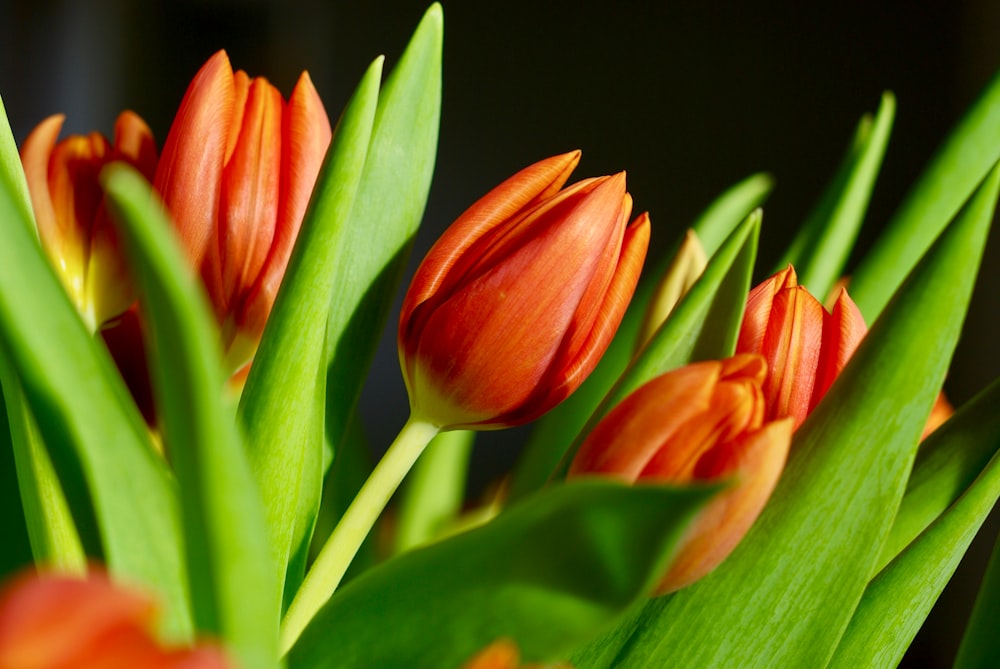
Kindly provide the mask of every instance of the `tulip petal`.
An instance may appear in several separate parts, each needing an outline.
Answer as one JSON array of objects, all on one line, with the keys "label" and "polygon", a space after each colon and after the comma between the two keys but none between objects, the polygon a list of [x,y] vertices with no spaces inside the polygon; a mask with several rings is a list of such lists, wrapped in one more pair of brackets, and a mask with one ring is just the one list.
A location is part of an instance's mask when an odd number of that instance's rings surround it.
[{"label": "tulip petal", "polygon": [[830,314],[824,314],[824,323],[821,355],[817,365],[815,387],[810,406],[810,411],[816,406],[832,385],[834,381],[844,367],[867,332],[867,326],[861,313],[846,291],[842,289]]},{"label": "tulip petal", "polygon": [[436,294],[447,293],[464,274],[468,264],[475,256],[467,252],[469,248],[496,228],[540,201],[555,194],[567,180],[580,159],[580,151],[575,151],[540,161],[520,171],[493,189],[464,212],[445,232],[433,246],[419,267],[402,305],[400,322],[407,330],[400,332],[400,343],[414,342],[413,332],[422,330],[422,320],[413,317],[413,312],[422,304]]},{"label": "tulip petal", "polygon": [[269,254],[237,318],[237,324],[242,329],[260,334],[269,315],[284,274],[320,170],[332,137],[330,122],[321,100],[308,74],[304,72],[292,93],[285,111],[282,130],[283,148],[279,205],[273,239]]},{"label": "tulip petal", "polygon": [[226,53],[220,50],[203,65],[188,87],[167,137],[154,179],[154,185],[173,217],[184,249],[195,265],[200,265],[213,234],[220,193],[221,179],[235,101],[234,76]]},{"label": "tulip petal", "polygon": [[61,254],[61,238],[58,231],[56,213],[52,202],[48,179],[50,159],[64,121],[65,116],[60,114],[51,116],[40,123],[23,142],[20,155],[28,186],[36,223],[43,247],[50,250],[50,258]]},{"label": "tulip petal", "polygon": [[151,130],[142,118],[132,111],[123,111],[115,122],[114,135],[114,145],[116,153],[128,160],[147,180],[152,181],[155,176],[157,161],[157,154],[155,142]]},{"label": "tulip petal", "polygon": [[740,330],[736,350],[742,352],[759,352],[763,350],[763,343],[772,310],[773,301],[776,294],[783,289],[796,287],[798,285],[795,271],[792,266],[788,266],[752,289],[748,295],[744,318]]}]

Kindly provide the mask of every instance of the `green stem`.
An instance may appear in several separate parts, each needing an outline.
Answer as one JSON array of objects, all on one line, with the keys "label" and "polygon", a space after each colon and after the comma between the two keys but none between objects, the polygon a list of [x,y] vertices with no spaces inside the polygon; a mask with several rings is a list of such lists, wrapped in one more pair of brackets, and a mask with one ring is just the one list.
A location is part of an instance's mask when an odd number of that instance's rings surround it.
[{"label": "green stem", "polygon": [[302,583],[283,620],[280,640],[281,654],[287,653],[309,622],[335,591],[352,560],[377,519],[408,471],[440,428],[412,413],[400,432],[355,498],[326,542]]}]

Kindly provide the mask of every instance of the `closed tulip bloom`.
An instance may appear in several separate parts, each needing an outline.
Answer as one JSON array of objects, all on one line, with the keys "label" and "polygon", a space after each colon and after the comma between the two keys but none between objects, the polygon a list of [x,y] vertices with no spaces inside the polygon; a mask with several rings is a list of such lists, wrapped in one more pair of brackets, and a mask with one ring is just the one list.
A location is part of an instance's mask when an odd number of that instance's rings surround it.
[{"label": "closed tulip bloom", "polygon": [[37,126],[24,141],[20,152],[41,243],[72,301],[92,332],[127,309],[135,301],[135,289],[121,252],[114,226],[107,211],[98,177],[104,166],[114,161],[124,161],[133,165],[148,178],[152,178],[157,159],[155,145],[149,128],[141,118],[127,110],[119,116],[115,125],[113,142],[96,132],[85,136],[74,135],[57,142],[65,117],[57,115],[50,117]]},{"label": "closed tulip bloom", "polygon": [[114,584],[102,575],[92,574],[85,579],[55,575],[42,575],[31,573],[22,576],[9,583],[0,596],[0,669],[228,669],[232,666],[217,647],[205,643],[192,648],[166,648],[152,634],[156,616],[156,607],[150,599],[138,593]]},{"label": "closed tulip bloom", "polygon": [[593,369],[617,329],[636,284],[648,244],[649,220],[645,213],[629,224],[632,205],[623,174],[584,180],[560,191],[579,159],[579,151],[546,159],[517,173],[474,204],[441,237],[418,268],[402,306],[398,342],[401,364],[413,412],[439,427],[489,429],[524,423],[541,415],[572,393]]},{"label": "closed tulip bloom", "polygon": [[763,391],[768,402],[768,418],[792,416],[797,429],[827,392],[867,332],[867,327],[860,312],[845,290],[841,289],[830,313],[802,286],[798,285],[794,269],[790,265],[754,288],[749,295],[736,349],[740,353],[760,353],[766,358],[769,372]]},{"label": "closed tulip bloom", "polygon": [[768,368],[760,355],[738,355],[726,360],[695,363],[659,376],[641,386],[610,411],[586,438],[571,464],[568,477],[595,475],[614,477],[630,483],[647,482],[682,484],[719,480],[731,482],[700,513],[685,534],[669,568],[656,589],[657,595],[675,591],[705,576],[728,556],[752,525],[767,502],[783,470],[791,440],[791,419],[767,420],[763,385]]},{"label": "closed tulip bloom", "polygon": [[184,250],[201,275],[221,328],[223,344],[231,370],[235,371],[252,357],[279,287],[331,137],[331,126],[321,101],[306,72],[302,74],[287,103],[275,87],[263,78],[251,78],[243,71],[234,72],[223,50],[211,57],[192,80],[171,127],[153,183],[174,219]]}]

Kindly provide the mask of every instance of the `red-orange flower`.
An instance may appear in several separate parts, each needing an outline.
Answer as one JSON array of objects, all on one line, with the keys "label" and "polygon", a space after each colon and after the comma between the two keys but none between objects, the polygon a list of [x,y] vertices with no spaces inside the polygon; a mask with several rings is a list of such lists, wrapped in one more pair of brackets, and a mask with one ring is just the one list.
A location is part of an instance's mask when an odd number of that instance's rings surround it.
[{"label": "red-orange flower", "polygon": [[10,582],[0,594],[0,669],[228,669],[232,667],[218,647],[202,643],[193,648],[166,648],[151,634],[157,610],[151,600],[136,592],[113,584],[104,575],[92,574],[85,579],[49,574],[29,573]]},{"label": "red-orange flower", "polygon": [[831,312],[827,312],[819,301],[798,283],[794,269],[789,266],[754,288],[749,295],[736,349],[740,353],[760,353],[766,358],[769,371],[764,387],[768,418],[793,416],[795,429],[801,424],[826,393],[866,333],[867,327],[860,312],[845,290],[841,289]]},{"label": "red-orange flower", "polygon": [[590,433],[573,460],[568,476],[599,475],[616,477],[628,482],[644,481],[683,484],[688,482],[732,479],[732,484],[709,503],[689,528],[669,568],[655,591],[659,594],[675,591],[703,577],[725,559],[754,523],[774,489],[785,463],[793,430],[789,419],[766,421],[763,388],[767,367],[760,355],[738,355],[727,360],[696,363],[661,375],[641,386],[610,411]]},{"label": "red-orange flower", "polygon": [[252,357],[271,309],[331,137],[329,119],[307,73],[302,74],[287,103],[275,87],[263,78],[251,78],[243,71],[234,72],[223,50],[211,57],[192,80],[168,134],[154,182],[174,220],[186,252],[202,277],[222,329],[223,344],[233,372]]},{"label": "red-orange flower", "polygon": [[440,426],[486,429],[524,423],[541,415],[573,392],[592,370],[616,331],[635,287],[648,244],[649,222],[645,213],[629,225],[632,202],[625,188],[625,174],[587,179],[560,191],[579,159],[579,151],[537,162],[500,184],[459,217],[434,246],[417,270],[402,307],[397,345],[413,412]]},{"label": "red-orange flower", "polygon": [[148,178],[152,178],[157,159],[155,145],[149,128],[141,118],[132,112],[126,111],[119,116],[115,125],[113,143],[97,132],[84,136],[74,135],[56,143],[65,117],[61,115],[51,116],[36,127],[22,144],[21,155],[41,243],[74,304],[91,330],[96,331],[101,325],[125,311],[135,299],[135,289],[119,248],[119,242],[104,202],[104,196],[98,177],[103,167],[112,161],[124,161],[133,165]]}]

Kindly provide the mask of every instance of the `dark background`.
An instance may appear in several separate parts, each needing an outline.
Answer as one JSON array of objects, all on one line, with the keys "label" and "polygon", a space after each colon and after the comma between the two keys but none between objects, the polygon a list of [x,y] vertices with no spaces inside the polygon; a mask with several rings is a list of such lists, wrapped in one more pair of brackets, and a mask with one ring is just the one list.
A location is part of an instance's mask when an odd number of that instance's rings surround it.
[{"label": "dark background", "polygon": [[[749,174],[764,170],[776,175],[778,187],[766,206],[760,267],[770,267],[836,167],[860,114],[874,110],[884,89],[894,90],[899,104],[894,132],[861,238],[861,248],[874,238],[941,139],[1000,65],[1000,4],[992,0],[921,2],[756,3],[445,1],[444,99],[439,156],[428,208],[410,269],[448,222],[493,185],[529,162],[574,148],[584,149],[578,177],[627,170],[637,210],[652,212],[654,252],[672,241],[716,194]],[[336,117],[369,60],[384,52],[391,67],[426,7],[425,1],[211,0],[0,0],[0,91],[18,142],[49,113],[67,112],[66,132],[110,131],[118,111],[130,106],[147,120],[161,143],[190,77],[213,51],[226,47],[235,66],[269,78],[287,95],[300,71],[308,68],[332,118]],[[1000,374],[1000,354],[996,345],[1000,248],[995,232],[946,390],[960,404]],[[949,667],[996,530],[995,522],[981,536],[903,666]],[[406,404],[390,326],[361,402],[371,442],[386,445],[405,418]],[[476,450],[477,472],[496,472],[510,463],[516,449],[510,437],[491,433]],[[471,483],[477,490],[489,474],[481,473]]]}]

